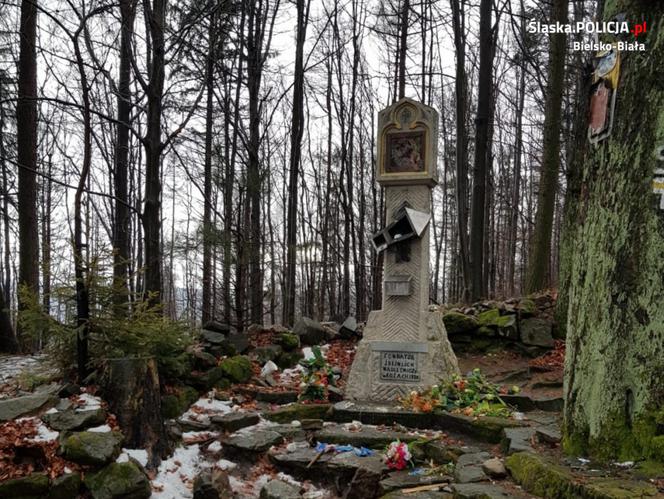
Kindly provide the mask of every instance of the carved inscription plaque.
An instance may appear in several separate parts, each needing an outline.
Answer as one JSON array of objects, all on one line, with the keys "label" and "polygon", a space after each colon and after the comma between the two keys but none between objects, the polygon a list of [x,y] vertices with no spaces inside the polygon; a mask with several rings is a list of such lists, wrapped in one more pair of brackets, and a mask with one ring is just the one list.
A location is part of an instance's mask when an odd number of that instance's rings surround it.
[{"label": "carved inscription plaque", "polygon": [[381,380],[386,381],[409,382],[419,382],[421,378],[419,373],[417,360],[418,353],[412,352],[385,351],[381,353]]}]

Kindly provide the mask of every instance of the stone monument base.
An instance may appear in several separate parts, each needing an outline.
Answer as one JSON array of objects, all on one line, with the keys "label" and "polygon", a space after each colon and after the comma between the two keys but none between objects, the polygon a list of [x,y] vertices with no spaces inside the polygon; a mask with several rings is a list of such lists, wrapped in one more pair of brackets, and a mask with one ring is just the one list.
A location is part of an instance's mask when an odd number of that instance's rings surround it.
[{"label": "stone monument base", "polygon": [[352,400],[384,402],[393,401],[413,390],[421,390],[436,384],[442,379],[448,379],[459,372],[458,361],[450,345],[440,312],[427,310],[420,313],[418,341],[399,341],[395,338],[387,340],[383,334],[385,317],[382,310],[370,312],[363,336],[358,346],[347,384],[345,397]]}]

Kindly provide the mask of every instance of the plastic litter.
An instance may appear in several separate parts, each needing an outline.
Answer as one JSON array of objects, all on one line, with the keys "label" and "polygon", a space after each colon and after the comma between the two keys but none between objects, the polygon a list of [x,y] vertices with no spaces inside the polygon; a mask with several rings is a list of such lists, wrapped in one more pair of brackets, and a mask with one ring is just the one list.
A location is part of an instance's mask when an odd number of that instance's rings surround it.
[{"label": "plastic litter", "polygon": [[353,452],[356,456],[361,457],[367,457],[373,455],[374,451],[365,447],[357,447],[350,445],[343,445],[329,444],[322,442],[317,442],[315,449],[318,453],[325,453],[334,452],[338,453]]}]

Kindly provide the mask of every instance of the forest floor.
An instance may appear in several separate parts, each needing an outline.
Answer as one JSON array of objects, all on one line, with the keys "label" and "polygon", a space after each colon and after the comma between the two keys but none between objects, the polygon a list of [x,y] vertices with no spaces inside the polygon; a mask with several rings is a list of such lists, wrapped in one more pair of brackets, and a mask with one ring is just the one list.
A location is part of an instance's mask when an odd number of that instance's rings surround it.
[{"label": "forest floor", "polygon": [[[191,499],[202,475],[234,496],[244,498],[367,498],[375,497],[423,499],[444,498],[516,498],[543,497],[520,468],[538,475],[556,474],[553,481],[566,483],[576,491],[571,497],[664,497],[662,483],[637,473],[638,463],[597,464],[581,458],[564,458],[560,451],[560,411],[562,407],[562,343],[543,358],[534,360],[516,351],[506,349],[488,353],[459,353],[458,358],[462,374],[479,367],[486,378],[497,384],[521,387],[520,394],[507,400],[516,407],[512,417],[497,423],[495,418],[473,418],[458,414],[413,413],[398,406],[363,405],[341,400],[328,404],[295,404],[303,370],[299,367],[273,373],[274,386],[267,386],[259,380],[260,365],[253,366],[257,375],[251,382],[206,393],[175,421],[168,424],[169,434],[181,442],[156,470],[148,470],[152,499]],[[48,417],[73,405],[77,412],[90,412],[106,405],[92,390],[66,396],[59,383],[35,386],[53,374],[45,357],[0,357],[0,450],[0,481],[42,471],[54,478],[62,474],[86,470],[86,466],[69,461],[57,451],[60,432],[48,426]],[[342,388],[354,355],[355,342],[339,339],[321,347],[330,364],[338,368]],[[384,463],[385,447],[392,441],[409,442],[415,464],[402,471],[389,470]],[[60,394],[55,408],[47,404],[15,417],[3,411],[2,404],[38,394]],[[116,461],[147,464],[147,453],[142,449],[122,449]],[[86,430],[99,433],[111,432],[117,425],[112,414]]]}]

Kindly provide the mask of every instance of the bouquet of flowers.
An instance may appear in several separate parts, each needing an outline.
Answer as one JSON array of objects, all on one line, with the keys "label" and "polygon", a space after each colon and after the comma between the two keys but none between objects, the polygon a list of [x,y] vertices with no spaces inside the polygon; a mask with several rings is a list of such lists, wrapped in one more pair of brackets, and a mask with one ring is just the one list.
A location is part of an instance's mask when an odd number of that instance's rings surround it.
[{"label": "bouquet of flowers", "polygon": [[385,462],[388,468],[395,470],[402,470],[406,468],[412,457],[407,444],[396,440],[387,447],[385,458]]}]

